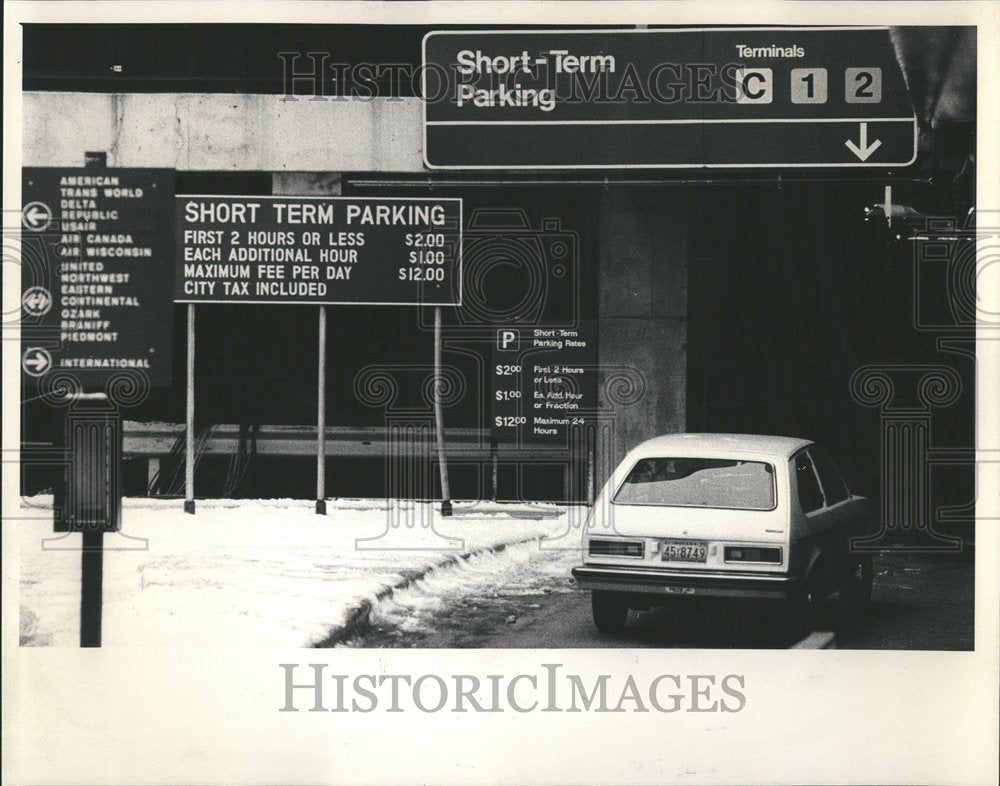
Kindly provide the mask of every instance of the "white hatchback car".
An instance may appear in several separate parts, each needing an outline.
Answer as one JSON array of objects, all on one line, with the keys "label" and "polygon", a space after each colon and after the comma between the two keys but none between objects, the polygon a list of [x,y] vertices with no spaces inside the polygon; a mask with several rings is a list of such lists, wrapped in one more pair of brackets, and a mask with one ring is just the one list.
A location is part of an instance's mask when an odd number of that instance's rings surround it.
[{"label": "white hatchback car", "polygon": [[603,488],[591,512],[584,532],[584,564],[571,572],[581,587],[592,590],[593,621],[601,632],[618,632],[624,627],[629,609],[647,609],[685,596],[760,599],[780,601],[785,620],[797,630],[814,622],[820,600],[838,591],[844,609],[854,614],[871,598],[873,568],[871,555],[852,549],[852,540],[870,532],[873,516],[868,499],[851,494],[838,470],[823,449],[810,441],[786,437],[725,434],[675,434],[650,439],[629,452]]}]

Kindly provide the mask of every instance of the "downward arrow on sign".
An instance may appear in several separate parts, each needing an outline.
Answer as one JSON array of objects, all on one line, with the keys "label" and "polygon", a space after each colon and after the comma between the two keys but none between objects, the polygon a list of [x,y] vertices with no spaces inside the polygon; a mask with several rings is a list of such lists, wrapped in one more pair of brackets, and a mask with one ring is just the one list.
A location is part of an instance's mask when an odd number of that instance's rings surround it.
[{"label": "downward arrow on sign", "polygon": [[852,140],[845,141],[845,145],[862,161],[866,161],[881,145],[881,141],[876,139],[869,146],[868,139],[867,123],[863,122],[860,125],[860,135],[859,144],[855,144]]}]

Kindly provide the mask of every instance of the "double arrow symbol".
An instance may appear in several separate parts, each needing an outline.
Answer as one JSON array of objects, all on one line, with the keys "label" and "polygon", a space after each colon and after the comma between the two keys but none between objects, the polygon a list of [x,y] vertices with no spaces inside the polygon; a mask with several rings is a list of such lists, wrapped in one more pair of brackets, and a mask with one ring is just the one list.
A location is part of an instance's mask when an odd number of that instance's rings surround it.
[{"label": "double arrow symbol", "polygon": [[852,139],[845,141],[845,145],[862,161],[866,161],[882,144],[880,140],[874,139],[869,146],[867,123],[861,121],[860,126],[860,136],[859,143],[855,144]]}]

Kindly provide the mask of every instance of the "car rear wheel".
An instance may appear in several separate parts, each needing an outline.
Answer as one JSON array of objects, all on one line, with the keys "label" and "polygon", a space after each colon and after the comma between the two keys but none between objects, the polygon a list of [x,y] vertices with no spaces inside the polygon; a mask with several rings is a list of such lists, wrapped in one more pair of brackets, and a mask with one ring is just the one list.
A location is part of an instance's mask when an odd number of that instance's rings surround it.
[{"label": "car rear wheel", "polygon": [[814,571],[805,580],[794,596],[786,600],[781,616],[781,633],[795,640],[808,635],[814,631],[820,621],[823,597],[817,575]]},{"label": "car rear wheel", "polygon": [[872,596],[874,569],[872,556],[858,556],[852,558],[850,570],[839,592],[839,597],[842,621],[847,624],[854,623],[863,615],[869,604]]},{"label": "car rear wheel", "polygon": [[624,596],[619,593],[607,591],[594,590],[591,595],[593,619],[596,627],[601,632],[607,634],[617,634],[623,632],[628,616],[629,608]]}]

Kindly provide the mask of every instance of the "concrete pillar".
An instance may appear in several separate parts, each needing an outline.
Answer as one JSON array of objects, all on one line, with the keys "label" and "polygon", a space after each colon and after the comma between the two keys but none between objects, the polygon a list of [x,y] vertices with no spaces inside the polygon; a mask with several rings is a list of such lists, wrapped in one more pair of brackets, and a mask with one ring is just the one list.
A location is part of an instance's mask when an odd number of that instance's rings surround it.
[{"label": "concrete pillar", "polygon": [[642,189],[621,187],[602,191],[599,208],[599,403],[603,410],[614,412],[615,443],[598,451],[597,466],[600,483],[630,448],[655,435],[685,430],[686,406],[687,277],[689,242],[688,200],[684,189]]},{"label": "concrete pillar", "polygon": [[422,159],[422,102],[417,98],[340,101],[283,100],[279,95],[231,94],[149,93],[108,94],[40,91],[23,93],[23,128],[32,130],[24,137],[23,166],[79,166],[85,150],[107,150],[109,167],[169,167],[180,171],[329,172],[426,172]]}]

